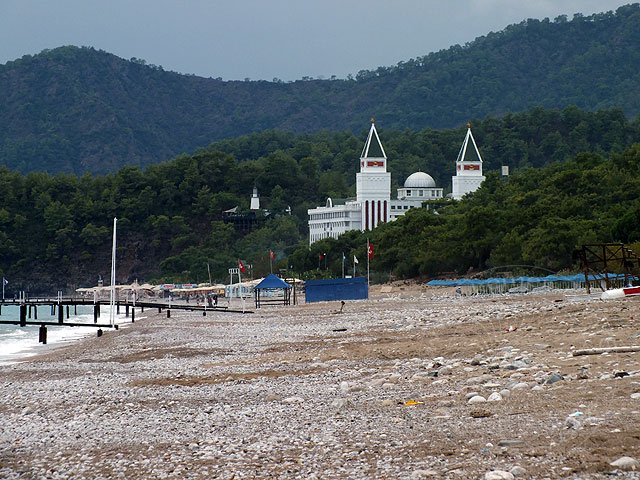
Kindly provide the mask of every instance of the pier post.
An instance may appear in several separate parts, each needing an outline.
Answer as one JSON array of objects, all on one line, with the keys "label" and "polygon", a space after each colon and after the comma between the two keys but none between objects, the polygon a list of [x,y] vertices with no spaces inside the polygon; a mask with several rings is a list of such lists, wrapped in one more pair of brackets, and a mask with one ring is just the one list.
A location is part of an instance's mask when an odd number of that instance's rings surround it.
[{"label": "pier post", "polygon": [[66,318],[69,319],[70,317],[70,309],[68,304],[66,307]]},{"label": "pier post", "polygon": [[46,344],[47,344],[47,329],[45,325],[44,324],[39,327],[39,343]]},{"label": "pier post", "polygon": [[167,318],[170,318],[171,316],[171,310],[169,309],[167,309]]},{"label": "pier post", "polygon": [[116,304],[116,313],[119,314],[120,314],[120,304],[119,300]]},{"label": "pier post", "polygon": [[27,307],[25,304],[21,304],[20,307],[20,325],[21,327],[25,327],[26,325],[26,321]]},{"label": "pier post", "polygon": [[58,304],[57,307],[58,318],[58,322],[59,324],[63,324],[64,316],[64,309],[63,309],[61,304]]},{"label": "pier post", "polygon": [[158,307],[158,313],[161,313],[162,309],[161,307]]},{"label": "pier post", "polygon": [[125,307],[125,318],[128,318],[129,316],[129,304],[126,304]]},{"label": "pier post", "polygon": [[135,309],[136,308],[132,307],[131,312],[131,320],[133,324],[135,321]]},{"label": "pier post", "polygon": [[103,334],[103,332],[101,328],[100,327],[97,331],[97,337],[101,337]]},{"label": "pier post", "polygon": [[94,311],[93,313],[94,323],[97,323],[99,315],[100,304],[94,304]]},{"label": "pier post", "polygon": [[32,306],[30,305],[28,305],[28,319],[31,319],[32,317]]},{"label": "pier post", "polygon": [[38,318],[37,310],[37,306],[35,304],[33,307],[34,319],[37,320]]},{"label": "pier post", "polygon": [[74,304],[74,315],[77,315],[77,304]]}]

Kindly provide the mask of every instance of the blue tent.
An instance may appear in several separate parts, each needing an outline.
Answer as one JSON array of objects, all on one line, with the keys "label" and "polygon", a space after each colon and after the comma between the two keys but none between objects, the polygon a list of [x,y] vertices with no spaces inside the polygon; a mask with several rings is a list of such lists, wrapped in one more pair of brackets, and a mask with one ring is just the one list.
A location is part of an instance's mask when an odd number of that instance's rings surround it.
[{"label": "blue tent", "polygon": [[[270,274],[254,287],[254,291],[256,308],[258,308],[263,304],[278,304],[289,305],[290,303],[291,292],[292,286],[274,274]],[[277,292],[281,289],[283,293]]]},{"label": "blue tent", "polygon": [[290,284],[287,283],[275,274],[270,274],[264,278],[261,282],[254,287],[256,289],[288,289],[292,288]]}]

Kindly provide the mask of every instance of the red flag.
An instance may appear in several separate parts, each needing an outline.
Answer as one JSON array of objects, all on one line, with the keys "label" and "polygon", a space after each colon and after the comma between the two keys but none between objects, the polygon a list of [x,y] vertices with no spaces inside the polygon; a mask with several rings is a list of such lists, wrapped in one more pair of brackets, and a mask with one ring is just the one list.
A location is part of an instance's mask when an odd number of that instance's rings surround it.
[{"label": "red flag", "polygon": [[246,272],[246,268],[242,261],[239,258],[238,260],[238,267],[241,273],[245,273]]},{"label": "red flag", "polygon": [[372,243],[368,243],[368,253],[367,251],[368,258],[369,260],[373,259],[374,255],[374,247]]},{"label": "red flag", "polygon": [[319,260],[323,260],[324,259],[326,254],[319,254]]},{"label": "red flag", "polygon": [[275,253],[271,250],[269,250],[269,256],[270,260],[275,260]]}]

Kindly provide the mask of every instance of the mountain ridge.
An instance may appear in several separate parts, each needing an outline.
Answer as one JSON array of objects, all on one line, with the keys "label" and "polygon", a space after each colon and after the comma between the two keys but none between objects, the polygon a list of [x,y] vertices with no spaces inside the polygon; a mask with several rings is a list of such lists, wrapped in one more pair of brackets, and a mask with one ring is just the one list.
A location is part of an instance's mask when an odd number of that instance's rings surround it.
[{"label": "mountain ridge", "polygon": [[447,128],[460,125],[471,119],[522,111],[537,106],[559,109],[571,104],[587,110],[621,107],[628,116],[640,113],[640,74],[634,66],[640,63],[640,5],[634,3],[610,12],[585,17],[577,14],[570,22],[561,16],[552,21],[528,20],[478,38],[462,47],[458,45],[389,67],[363,71],[348,80],[299,80],[291,82],[246,81],[225,81],[167,71],[137,59],[126,60],[90,47],[61,47],[0,65],[0,164],[21,172],[38,171],[80,174],[113,172],[126,165],[146,166],[207,145],[215,141],[269,129],[278,129],[300,133],[322,130],[360,131],[364,121],[374,114],[387,129]]}]

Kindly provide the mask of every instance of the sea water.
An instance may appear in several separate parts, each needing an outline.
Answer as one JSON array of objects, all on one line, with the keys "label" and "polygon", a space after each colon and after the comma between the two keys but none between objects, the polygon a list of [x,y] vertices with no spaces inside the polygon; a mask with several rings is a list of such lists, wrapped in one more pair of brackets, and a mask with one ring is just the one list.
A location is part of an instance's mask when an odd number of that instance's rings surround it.
[{"label": "sea water", "polygon": [[[0,365],[14,363],[36,354],[44,352],[46,347],[39,343],[39,325],[31,325],[25,326],[0,324]],[[47,345],[59,346],[84,337],[96,335],[97,327],[79,327],[47,325]],[[65,315],[65,321],[79,323],[93,323],[93,306],[78,306],[75,314],[71,314],[68,320]],[[19,305],[2,305],[0,320],[19,320]],[[30,322],[45,321],[49,322],[58,320],[56,315],[51,315],[51,310],[49,306],[41,305],[38,309],[38,321],[33,318],[26,320]],[[98,322],[102,324],[110,322],[109,306],[101,306],[101,316]],[[124,322],[124,315],[115,315],[115,323]],[[69,311],[74,312],[73,307]]]}]

